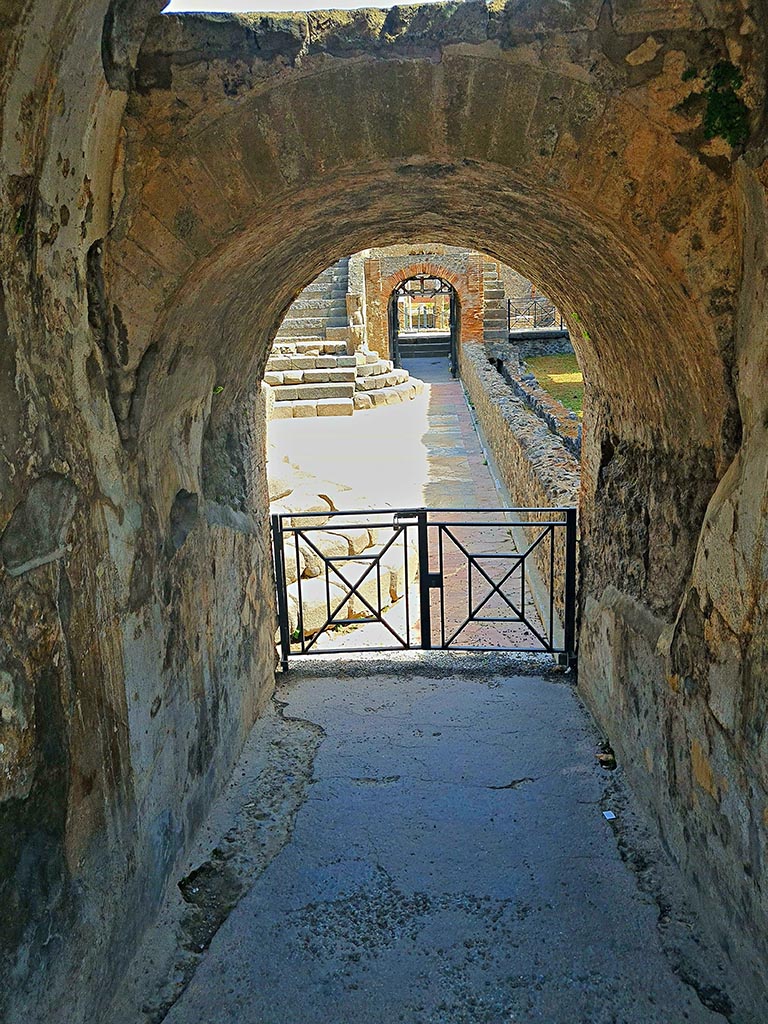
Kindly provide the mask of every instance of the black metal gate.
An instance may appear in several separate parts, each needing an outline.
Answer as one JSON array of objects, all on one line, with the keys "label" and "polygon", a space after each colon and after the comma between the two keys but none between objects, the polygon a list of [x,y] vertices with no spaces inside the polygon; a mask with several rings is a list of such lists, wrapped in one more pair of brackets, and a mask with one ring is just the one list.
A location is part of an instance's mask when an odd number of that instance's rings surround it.
[{"label": "black metal gate", "polygon": [[553,654],[565,665],[575,658],[576,509],[462,509],[437,510],[419,509],[284,513],[271,516],[277,591],[280,654],[284,671],[291,656],[342,652],[355,653],[435,648],[468,651],[508,651]]}]

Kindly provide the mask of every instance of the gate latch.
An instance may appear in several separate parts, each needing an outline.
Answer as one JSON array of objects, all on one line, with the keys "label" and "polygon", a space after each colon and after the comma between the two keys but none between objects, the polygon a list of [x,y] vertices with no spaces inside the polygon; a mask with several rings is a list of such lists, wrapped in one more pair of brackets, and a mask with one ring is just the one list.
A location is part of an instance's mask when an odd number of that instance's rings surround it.
[{"label": "gate latch", "polygon": [[394,513],[393,518],[393,528],[399,525],[404,521],[417,521],[419,514],[417,510],[402,510]]}]

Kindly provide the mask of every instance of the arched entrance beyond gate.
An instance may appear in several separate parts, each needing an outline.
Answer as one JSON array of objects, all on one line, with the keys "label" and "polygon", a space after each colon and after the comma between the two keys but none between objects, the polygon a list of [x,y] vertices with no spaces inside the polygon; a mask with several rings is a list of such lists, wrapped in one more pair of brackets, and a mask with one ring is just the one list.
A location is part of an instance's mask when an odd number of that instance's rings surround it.
[{"label": "arched entrance beyond gate", "polygon": [[457,344],[459,300],[455,289],[447,280],[424,272],[401,282],[392,292],[389,298],[388,311],[390,355],[396,366],[402,366],[402,359],[425,357],[449,360],[451,372],[455,377],[457,370]]}]

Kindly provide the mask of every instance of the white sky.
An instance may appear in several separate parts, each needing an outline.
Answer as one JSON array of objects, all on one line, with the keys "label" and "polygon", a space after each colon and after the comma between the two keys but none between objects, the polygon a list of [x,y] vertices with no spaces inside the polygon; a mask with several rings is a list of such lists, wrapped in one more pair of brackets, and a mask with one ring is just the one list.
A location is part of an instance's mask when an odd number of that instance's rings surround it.
[{"label": "white sky", "polygon": [[[198,12],[202,11],[227,13],[264,11],[269,12],[330,9],[356,9],[369,7],[390,8],[396,4],[398,0],[171,0],[163,13]],[[409,0],[409,2],[437,2],[437,0]]]}]

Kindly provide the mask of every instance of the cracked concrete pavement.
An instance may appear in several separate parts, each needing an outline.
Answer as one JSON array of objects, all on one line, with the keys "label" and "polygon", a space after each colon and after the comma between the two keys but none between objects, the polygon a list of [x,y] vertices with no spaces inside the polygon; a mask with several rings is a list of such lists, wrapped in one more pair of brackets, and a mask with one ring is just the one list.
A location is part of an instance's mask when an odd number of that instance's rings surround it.
[{"label": "cracked concrete pavement", "polygon": [[[476,660],[424,655],[308,662],[282,679],[273,710],[262,722],[197,852],[203,864],[186,876],[162,927],[149,939],[134,972],[134,1016],[126,1008],[114,1021],[178,1024],[571,1024],[704,1024],[738,1019],[721,966],[676,894],[675,876],[636,813],[620,773],[601,770],[595,756],[602,740],[564,676],[536,674],[546,664],[542,658],[516,664],[499,656]],[[214,906],[209,933],[184,930],[184,904],[196,887],[198,904]],[[233,891],[214,883],[223,862],[237,878]],[[190,951],[192,933],[203,946]]]}]

